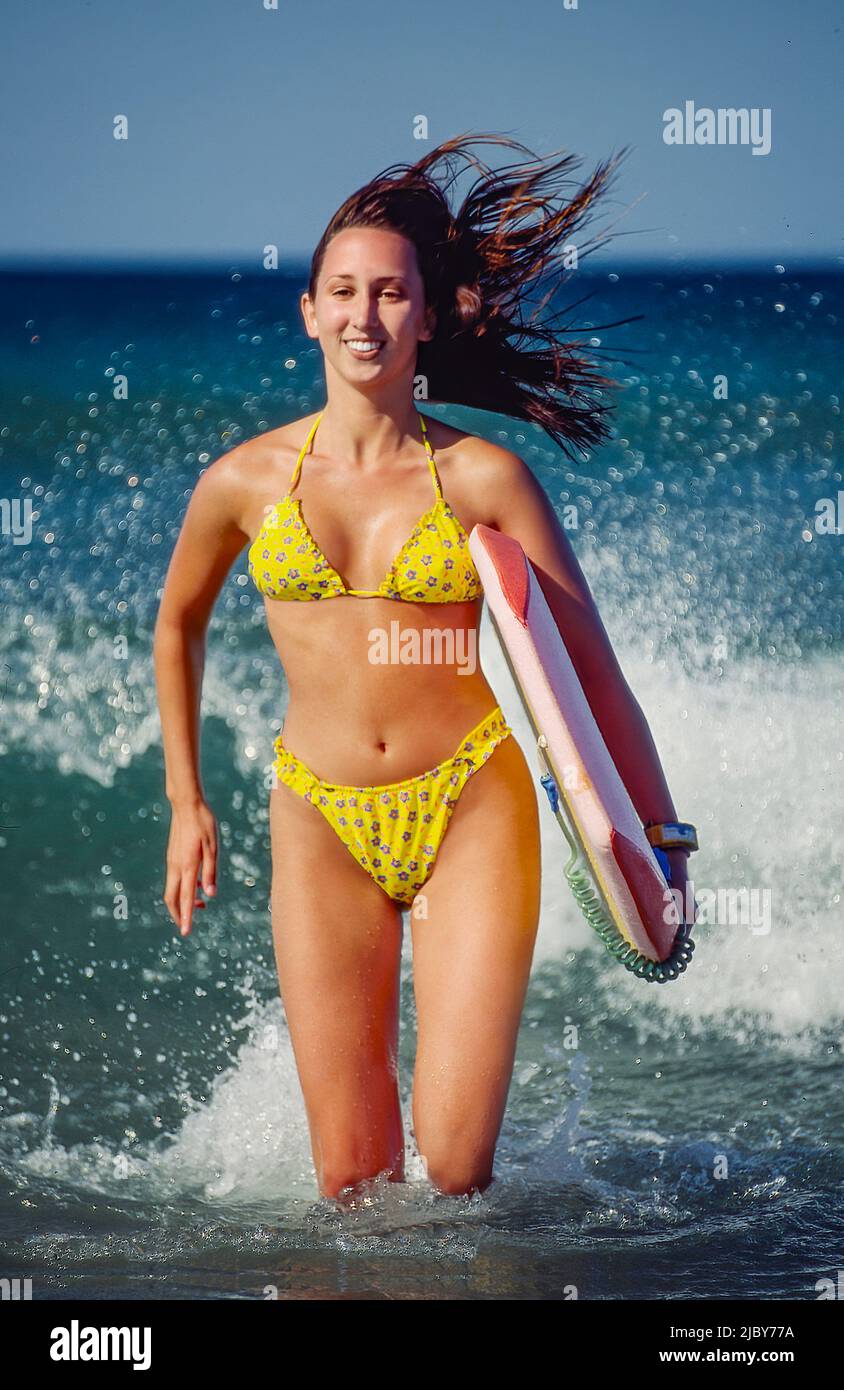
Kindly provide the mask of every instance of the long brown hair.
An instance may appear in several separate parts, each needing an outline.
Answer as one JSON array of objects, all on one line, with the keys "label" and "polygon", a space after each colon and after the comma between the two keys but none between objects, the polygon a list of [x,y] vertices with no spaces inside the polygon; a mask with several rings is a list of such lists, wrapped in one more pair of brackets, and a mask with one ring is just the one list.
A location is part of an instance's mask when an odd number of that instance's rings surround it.
[{"label": "long brown hair", "polygon": [[[465,134],[442,143],[415,163],[391,165],[346,199],[331,219],[313,254],[308,290],[313,300],[326,246],[339,231],[354,227],[380,227],[400,232],[415,245],[428,306],[436,311],[436,331],[431,341],[419,343],[417,371],[427,382],[427,399],[476,407],[540,424],[568,455],[599,443],[609,434],[603,389],[614,385],[583,352],[583,342],[561,339],[579,330],[560,323],[561,313],[537,322],[537,317],[571,271],[562,264],[561,251],[586,221],[596,199],[606,190],[624,153],[603,163],[557,208],[553,202],[581,161],[571,154],[543,162],[521,143],[502,136]],[[493,170],[467,150],[470,144],[502,145],[530,156],[528,161]],[[481,171],[455,214],[451,210],[445,194],[460,172],[452,167],[457,158]],[[577,246],[577,261],[608,239],[603,233]],[[524,317],[530,299],[542,295],[528,319]],[[443,164],[449,177],[437,179],[434,171]]]}]

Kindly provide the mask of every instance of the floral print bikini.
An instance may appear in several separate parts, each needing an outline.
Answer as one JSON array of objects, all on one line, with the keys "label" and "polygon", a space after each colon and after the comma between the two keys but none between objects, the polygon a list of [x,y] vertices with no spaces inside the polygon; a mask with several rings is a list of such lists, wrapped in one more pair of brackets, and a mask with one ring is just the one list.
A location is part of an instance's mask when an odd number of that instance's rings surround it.
[{"label": "floral print bikini", "polygon": [[[464,737],[454,755],[430,770],[398,782],[377,786],[348,786],[321,780],[284,745],[281,734],[275,741],[274,771],[278,780],[318,808],[355,859],[389,897],[408,907],[431,873],[454,807],[467,780],[511,732],[498,704]],[[323,412],[319,412],[303,445],[285,497],[271,509],[248,552],[248,570],[258,590],[268,599],[310,601],[342,597],[382,597],[406,602],[455,603],[479,597],[483,588],[470,554],[467,533],[444,498],[423,416],[419,416],[436,498],[398,553],[378,589],[351,589],[325,558],[308,529],[299,501],[291,496]]]}]

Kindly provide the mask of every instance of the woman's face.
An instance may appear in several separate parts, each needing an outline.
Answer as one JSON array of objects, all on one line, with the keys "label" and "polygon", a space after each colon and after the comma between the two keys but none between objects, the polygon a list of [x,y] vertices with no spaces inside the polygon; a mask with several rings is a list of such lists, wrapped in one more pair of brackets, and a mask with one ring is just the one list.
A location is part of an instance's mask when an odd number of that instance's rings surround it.
[{"label": "woman's face", "polygon": [[419,340],[430,340],[434,330],[433,314],[426,312],[424,290],[414,245],[398,232],[379,228],[348,228],[335,235],[326,248],[313,302],[306,292],[300,302],[308,336],[318,338],[325,357],[327,372],[333,369],[344,379],[360,384],[381,384],[414,374]]}]

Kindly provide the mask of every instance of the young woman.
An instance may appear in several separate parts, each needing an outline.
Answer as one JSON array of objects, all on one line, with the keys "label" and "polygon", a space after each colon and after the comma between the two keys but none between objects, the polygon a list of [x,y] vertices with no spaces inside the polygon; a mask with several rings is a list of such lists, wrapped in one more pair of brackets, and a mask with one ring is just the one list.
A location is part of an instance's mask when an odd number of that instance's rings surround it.
[{"label": "young woman", "polygon": [[[273,934],[280,987],[304,1096],[320,1193],[332,1197],[380,1174],[402,1181],[405,1150],[396,1071],[402,910],[410,908],[418,1034],[412,1112],[415,1138],[430,1181],[444,1193],[468,1193],[490,1184],[538,925],[541,880],[538,806],[532,773],[478,664],[447,658],[477,636],[482,590],[468,547],[468,533],[479,522],[518,538],[534,565],[612,754],[642,820],[674,820],[674,808],[644,716],[625,682],[579,565],[548,498],[518,454],[422,414],[414,399],[461,403],[540,423],[565,450],[596,444],[607,434],[598,373],[554,327],[524,314],[531,293],[559,280],[559,247],[569,246],[611,173],[607,164],[557,208],[555,182],[575,161],[530,162],[494,172],[465,149],[480,140],[529,152],[515,142],[492,136],[450,140],[415,163],[388,169],[342,204],[318,244],[301,307],[307,332],[324,352],[325,408],[241,444],[204,471],[196,487],[170,564],[156,629],[155,654],[171,822],[164,901],[183,935],[216,886],[217,836],[199,770],[199,708],[206,628],[215,598],[243,546],[290,689],[270,799]],[[457,155],[481,171],[459,211],[453,214],[434,170]],[[685,888],[685,852],[670,852],[677,887]]]}]

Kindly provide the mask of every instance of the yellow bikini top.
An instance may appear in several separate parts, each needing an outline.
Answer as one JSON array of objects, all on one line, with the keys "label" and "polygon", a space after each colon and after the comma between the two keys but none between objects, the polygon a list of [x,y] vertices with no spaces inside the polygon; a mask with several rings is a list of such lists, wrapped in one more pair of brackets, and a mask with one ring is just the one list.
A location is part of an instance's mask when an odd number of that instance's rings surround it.
[{"label": "yellow bikini top", "polygon": [[350,588],[326,559],[314,539],[302,515],[301,502],[291,496],[323,412],[319,413],[301,450],[285,497],[273,507],[248,552],[248,570],[259,592],[270,598],[282,600],[315,600],[343,596],[382,597],[409,602],[450,603],[474,599],[482,593],[481,582],[469,550],[467,533],[450,507],[444,500],[423,415],[419,416],[436,498],[398,553],[379,588],[372,590]]}]

